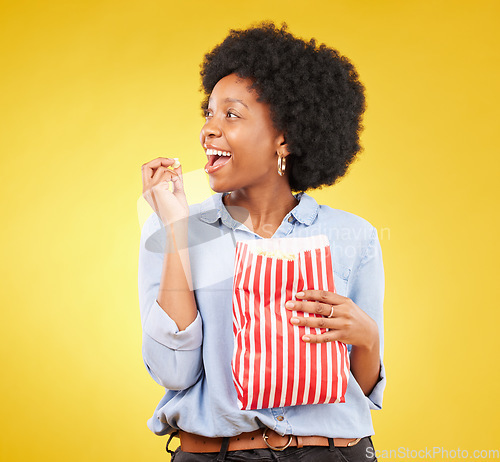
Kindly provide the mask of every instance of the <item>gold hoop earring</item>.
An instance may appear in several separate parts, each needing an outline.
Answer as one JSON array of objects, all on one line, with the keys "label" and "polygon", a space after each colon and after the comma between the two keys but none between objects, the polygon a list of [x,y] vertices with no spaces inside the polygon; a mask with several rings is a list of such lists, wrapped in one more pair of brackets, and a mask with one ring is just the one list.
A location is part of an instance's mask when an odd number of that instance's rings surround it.
[{"label": "gold hoop earring", "polygon": [[281,176],[283,176],[286,168],[286,157],[282,156],[278,156],[278,174]]}]

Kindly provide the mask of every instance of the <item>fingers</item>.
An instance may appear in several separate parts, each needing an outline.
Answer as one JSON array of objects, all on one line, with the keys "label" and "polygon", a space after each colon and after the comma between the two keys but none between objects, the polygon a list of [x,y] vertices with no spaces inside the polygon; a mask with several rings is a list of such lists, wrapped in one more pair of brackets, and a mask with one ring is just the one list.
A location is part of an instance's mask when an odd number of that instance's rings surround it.
[{"label": "fingers", "polygon": [[296,294],[296,298],[304,300],[314,300],[331,305],[344,303],[348,298],[343,296],[337,293],[323,290],[305,290]]},{"label": "fingers", "polygon": [[171,177],[171,179],[173,183],[173,193],[175,194],[180,193],[184,193],[184,187],[182,173],[182,168],[179,164],[179,167],[175,168],[174,169],[174,173],[175,171],[176,175]]},{"label": "fingers", "polygon": [[147,163],[142,165],[142,170],[143,180],[147,180],[152,178],[157,168],[161,166],[169,167],[175,163],[175,159],[171,158],[167,158],[159,157]]},{"label": "fingers", "polygon": [[296,311],[300,311],[318,315],[326,317],[335,317],[341,315],[341,308],[339,305],[335,305],[324,303],[317,301],[299,301],[295,300],[286,302],[285,307],[286,309]]},{"label": "fingers", "polygon": [[158,167],[150,180],[152,184],[156,184],[160,182],[161,181],[170,181],[170,180],[173,176],[177,176],[177,173],[170,169],[169,169],[165,166],[162,165]]},{"label": "fingers", "polygon": [[[170,167],[175,163],[175,159],[171,158],[164,158],[160,157],[142,165],[141,169],[142,171],[143,191],[151,189],[158,181],[158,176],[154,176],[158,174],[160,177],[163,172],[168,171],[173,172],[172,170],[168,170],[168,167]],[[178,170],[178,168],[173,170]]]},{"label": "fingers", "polygon": [[309,334],[302,336],[302,340],[307,343],[324,343],[337,341],[341,341],[341,333],[338,331],[329,331],[322,334]]},{"label": "fingers", "polygon": [[345,305],[329,305],[325,303],[317,302],[304,302],[293,300],[285,303],[285,309],[292,311],[301,311],[305,313],[309,313],[313,314],[330,319],[338,318],[346,316],[347,308]]},{"label": "fingers", "polygon": [[291,324],[301,327],[308,327],[312,329],[328,329],[328,331],[320,334],[309,333],[301,337],[305,343],[322,343],[336,341],[346,341],[350,323],[348,315],[348,302],[350,299],[333,292],[320,290],[305,290],[296,294],[296,300],[286,302],[285,307],[288,310],[310,313],[315,316],[295,316],[290,319]]},{"label": "fingers", "polygon": [[163,166],[159,166],[157,170],[153,177],[152,182],[156,185],[166,182],[167,189],[170,181],[172,184],[172,193],[177,196],[184,196],[184,186],[182,176],[182,171],[181,166],[177,167],[173,171]]},{"label": "fingers", "polygon": [[182,170],[181,166],[173,167],[177,160],[173,158],[159,157],[141,166],[143,187],[143,197],[157,214],[160,214],[158,199],[157,194],[165,194],[165,190],[169,191],[169,182],[172,182],[173,188],[173,192],[184,204],[186,201],[185,194],[183,189]]},{"label": "fingers", "polygon": [[143,192],[149,191],[163,181],[169,182],[170,181],[174,182],[174,193],[177,191],[182,191],[183,187],[182,174],[182,169],[180,165],[174,168],[173,166],[177,160],[173,158],[158,158],[142,165]]},{"label": "fingers", "polygon": [[182,169],[179,161],[175,158],[158,158],[142,165],[143,189],[143,195],[148,202],[166,226],[171,225],[179,220],[183,220],[189,216],[189,206],[184,189],[182,174]]},{"label": "fingers", "polygon": [[347,322],[343,319],[339,318],[335,319],[334,318],[316,317],[311,316],[307,317],[295,316],[290,319],[291,324],[302,327],[316,328],[325,329],[333,329],[338,330],[343,329],[347,327]]}]

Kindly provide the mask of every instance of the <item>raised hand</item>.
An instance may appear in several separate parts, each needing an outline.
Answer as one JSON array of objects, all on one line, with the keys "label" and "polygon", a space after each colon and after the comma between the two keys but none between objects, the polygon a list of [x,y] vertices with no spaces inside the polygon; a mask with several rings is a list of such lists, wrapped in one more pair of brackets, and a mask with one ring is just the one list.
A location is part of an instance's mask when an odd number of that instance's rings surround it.
[{"label": "raised hand", "polygon": [[[170,225],[189,216],[189,208],[184,189],[181,166],[173,167],[176,161],[175,159],[159,157],[143,165],[142,166],[143,196],[160,218],[165,226]],[[170,191],[170,183],[173,184]]]}]

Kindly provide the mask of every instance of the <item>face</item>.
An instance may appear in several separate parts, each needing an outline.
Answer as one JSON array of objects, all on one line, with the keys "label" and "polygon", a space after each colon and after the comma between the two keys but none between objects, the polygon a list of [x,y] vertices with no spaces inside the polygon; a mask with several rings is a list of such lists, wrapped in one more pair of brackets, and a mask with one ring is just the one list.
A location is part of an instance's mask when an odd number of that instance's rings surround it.
[{"label": "face", "polygon": [[[207,155],[208,161],[205,170],[209,176],[210,187],[217,192],[233,191],[243,188],[258,188],[267,187],[276,181],[283,181],[285,177],[280,177],[277,172],[277,151],[284,151],[284,138],[273,126],[268,105],[257,101],[258,95],[255,90],[248,90],[252,82],[248,79],[242,79],[233,73],[219,80],[210,96],[205,123],[200,134],[200,141]],[[222,151],[227,155],[219,156],[215,151]]]}]

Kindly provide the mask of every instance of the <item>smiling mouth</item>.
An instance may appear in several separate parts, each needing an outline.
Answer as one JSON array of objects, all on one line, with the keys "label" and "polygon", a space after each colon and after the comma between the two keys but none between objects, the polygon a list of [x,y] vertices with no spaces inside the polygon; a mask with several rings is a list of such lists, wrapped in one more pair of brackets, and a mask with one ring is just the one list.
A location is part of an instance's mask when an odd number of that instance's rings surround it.
[{"label": "smiling mouth", "polygon": [[232,154],[227,151],[221,151],[213,149],[207,149],[206,154],[209,162],[205,166],[205,172],[210,174],[218,170],[228,163],[232,159]]}]

